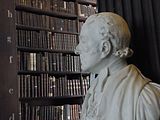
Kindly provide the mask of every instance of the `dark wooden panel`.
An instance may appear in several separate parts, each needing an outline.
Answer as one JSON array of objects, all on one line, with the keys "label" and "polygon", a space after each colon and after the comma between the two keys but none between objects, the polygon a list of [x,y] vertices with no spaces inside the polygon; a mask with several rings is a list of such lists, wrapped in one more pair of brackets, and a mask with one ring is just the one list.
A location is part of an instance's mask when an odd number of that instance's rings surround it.
[{"label": "dark wooden panel", "polygon": [[[11,0],[1,0],[0,9],[0,51],[1,60],[0,61],[0,79],[1,77],[0,84],[0,120],[8,120],[10,116],[12,116],[17,120],[18,98],[17,100],[17,89],[16,70],[16,56],[15,43],[16,45],[15,37],[15,33],[14,14],[14,0],[10,1]],[[10,58],[12,62],[10,64]],[[9,92],[10,90],[11,94]],[[12,92],[13,89],[13,94]]]}]

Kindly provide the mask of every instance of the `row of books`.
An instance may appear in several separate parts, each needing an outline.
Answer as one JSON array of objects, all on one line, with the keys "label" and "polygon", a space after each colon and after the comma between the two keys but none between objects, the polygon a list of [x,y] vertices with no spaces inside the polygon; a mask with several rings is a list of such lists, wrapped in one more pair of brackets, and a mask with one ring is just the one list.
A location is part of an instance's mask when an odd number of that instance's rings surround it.
[{"label": "row of books", "polygon": [[41,52],[35,53],[31,52],[33,53],[27,52],[17,51],[17,64],[18,70],[25,71],[65,71],[76,72],[80,72],[80,63],[79,56],[75,56],[70,54],[56,53]]},{"label": "row of books", "polygon": [[58,33],[54,33],[46,31],[30,31],[22,30],[18,30],[16,31],[17,35],[17,45],[20,47],[38,48],[41,48],[55,50],[68,50],[73,51],[78,43],[77,41],[77,37],[79,36],[71,34]]},{"label": "row of books", "polygon": [[[82,83],[80,82],[80,78],[70,78],[66,76],[55,76],[47,74],[36,75],[32,75],[26,74],[28,75],[18,75],[19,91],[19,98],[37,97],[49,97],[64,96],[68,96],[81,95],[86,94],[86,92],[89,86],[89,76],[83,76],[82,79]],[[81,86],[83,86],[83,89],[81,89]]]},{"label": "row of books", "polygon": [[19,5],[23,5],[32,7],[37,8],[48,11],[55,11],[69,13],[75,14],[75,3],[70,1],[58,0],[16,0],[16,4]]},{"label": "row of books", "polygon": [[96,7],[91,6],[93,5],[85,6],[87,5],[78,4],[78,15],[86,18],[90,16],[91,15],[96,13]]},{"label": "row of books", "polygon": [[21,115],[19,120],[78,120],[80,119],[81,107],[82,106],[75,104],[76,105],[71,105],[55,106],[29,106],[26,102],[26,104],[20,106],[21,108],[20,107],[21,112],[20,110]]},{"label": "row of books", "polygon": [[76,26],[76,20],[65,19],[63,18],[52,17],[45,15],[41,15],[27,12],[21,11],[16,11],[16,23],[20,25],[23,25],[35,27],[46,28],[52,30],[64,31],[75,32],[77,31]]}]

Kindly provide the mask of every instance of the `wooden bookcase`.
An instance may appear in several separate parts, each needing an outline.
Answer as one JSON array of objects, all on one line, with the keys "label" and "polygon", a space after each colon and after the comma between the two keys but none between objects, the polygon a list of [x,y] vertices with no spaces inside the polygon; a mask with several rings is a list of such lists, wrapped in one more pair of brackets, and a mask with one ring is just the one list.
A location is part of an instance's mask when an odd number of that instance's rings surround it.
[{"label": "wooden bookcase", "polygon": [[1,83],[0,87],[1,91],[1,108],[0,119],[18,120],[52,120],[50,119],[59,120],[78,120],[79,118],[81,106],[84,96],[89,85],[89,73],[81,73],[79,56],[75,55],[74,52],[75,47],[78,43],[78,36],[82,25],[88,16],[95,13],[96,1],[78,0],[16,0],[14,1],[2,0],[2,4],[0,4],[0,15],[2,19],[0,19],[1,29],[0,27],[1,41],[0,47],[1,59],[0,63],[3,69],[1,72]]}]

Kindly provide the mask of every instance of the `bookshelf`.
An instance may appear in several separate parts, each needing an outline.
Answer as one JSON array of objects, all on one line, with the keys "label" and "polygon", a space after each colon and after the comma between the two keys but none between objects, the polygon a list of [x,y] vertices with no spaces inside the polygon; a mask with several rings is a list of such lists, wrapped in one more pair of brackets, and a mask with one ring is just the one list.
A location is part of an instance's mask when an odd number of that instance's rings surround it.
[{"label": "bookshelf", "polygon": [[[95,13],[96,1],[92,0],[44,0],[16,0],[11,2],[7,0],[8,1],[3,0],[2,4],[0,5],[1,11],[5,9],[8,16],[5,17],[1,15],[2,19],[0,20],[1,26],[5,28],[5,30],[1,29],[1,33],[5,33],[2,39],[7,39],[8,43],[1,44],[1,53],[4,54],[4,51],[7,51],[7,57],[1,57],[5,64],[1,66],[5,68],[2,78],[7,79],[6,86],[1,85],[4,90],[7,85],[7,92],[9,89],[9,98],[7,95],[7,99],[12,99],[10,107],[15,109],[11,109],[8,113],[9,119],[24,120],[52,120],[50,119],[59,120],[79,120],[80,112],[84,97],[89,86],[89,78],[90,74],[81,72],[79,56],[74,54],[74,50],[78,42],[78,37],[81,27],[89,15]],[[9,8],[6,8],[7,5],[7,1],[9,2]],[[11,45],[10,41],[11,37],[13,41]],[[10,24],[3,24],[4,21]],[[4,117],[3,119],[8,119],[8,117]],[[6,71],[10,72],[9,76]]]}]

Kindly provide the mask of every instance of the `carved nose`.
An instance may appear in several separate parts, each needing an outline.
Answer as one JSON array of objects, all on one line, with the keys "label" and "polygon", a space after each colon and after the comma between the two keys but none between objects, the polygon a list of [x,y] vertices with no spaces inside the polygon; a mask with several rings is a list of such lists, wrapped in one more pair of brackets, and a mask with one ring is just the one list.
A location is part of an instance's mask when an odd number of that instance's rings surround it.
[{"label": "carved nose", "polygon": [[74,51],[75,54],[78,55],[80,54],[80,52],[77,48],[77,46]]},{"label": "carved nose", "polygon": [[75,54],[79,55],[80,53],[80,47],[81,49],[80,44],[78,44],[75,49],[74,52]]}]

